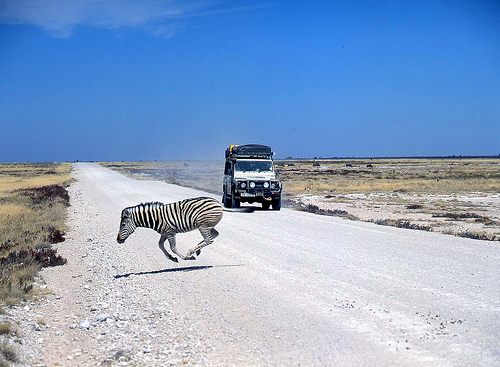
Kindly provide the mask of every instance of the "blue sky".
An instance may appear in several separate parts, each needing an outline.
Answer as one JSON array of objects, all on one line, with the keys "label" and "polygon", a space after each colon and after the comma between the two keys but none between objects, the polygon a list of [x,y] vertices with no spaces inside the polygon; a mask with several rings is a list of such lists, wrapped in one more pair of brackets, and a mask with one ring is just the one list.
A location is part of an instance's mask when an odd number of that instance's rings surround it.
[{"label": "blue sky", "polygon": [[230,144],[257,143],[271,145],[279,157],[500,155],[500,1],[371,1],[363,0],[341,1],[244,1],[38,0],[0,0],[0,161],[146,160],[223,159],[224,150]]}]

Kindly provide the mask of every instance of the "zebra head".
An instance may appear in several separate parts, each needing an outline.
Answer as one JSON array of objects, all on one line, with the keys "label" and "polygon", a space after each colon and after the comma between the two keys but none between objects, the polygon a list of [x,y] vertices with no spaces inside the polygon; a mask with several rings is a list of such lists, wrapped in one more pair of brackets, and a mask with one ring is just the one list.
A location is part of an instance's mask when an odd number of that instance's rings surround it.
[{"label": "zebra head", "polygon": [[119,232],[117,238],[117,242],[121,244],[124,243],[127,238],[135,231],[136,227],[136,225],[133,219],[132,214],[129,210],[128,208],[122,210],[121,217],[121,219]]}]

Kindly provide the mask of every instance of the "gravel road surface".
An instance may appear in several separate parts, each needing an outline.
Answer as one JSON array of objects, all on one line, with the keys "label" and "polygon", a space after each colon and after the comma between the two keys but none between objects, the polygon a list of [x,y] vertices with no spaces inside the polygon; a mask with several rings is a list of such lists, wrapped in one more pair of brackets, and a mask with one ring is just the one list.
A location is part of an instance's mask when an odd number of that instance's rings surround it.
[{"label": "gravel road surface", "polygon": [[[500,244],[432,233],[387,227],[284,209],[278,212],[257,210],[253,213],[226,213],[217,228],[220,235],[211,246],[205,248],[196,261],[181,261],[177,264],[166,259],[157,246],[159,235],[152,230],[140,228],[121,246],[116,241],[121,209],[147,201],[171,202],[190,197],[214,195],[161,182],[133,180],[96,164],[80,163],[74,165],[75,182],[70,186],[69,230],[66,241],[58,246],[58,251],[69,260],[66,265],[42,270],[42,279],[53,293],[41,302],[11,310],[20,321],[26,365],[103,366],[166,366],[170,365],[237,366],[255,365],[276,366],[500,366]],[[197,231],[177,236],[178,246],[183,254],[202,239]]]}]

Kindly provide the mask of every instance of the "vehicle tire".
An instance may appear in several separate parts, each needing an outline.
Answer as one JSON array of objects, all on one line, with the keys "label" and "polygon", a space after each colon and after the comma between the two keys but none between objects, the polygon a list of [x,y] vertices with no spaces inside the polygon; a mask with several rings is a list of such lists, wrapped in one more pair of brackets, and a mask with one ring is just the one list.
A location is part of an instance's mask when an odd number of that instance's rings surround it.
[{"label": "vehicle tire", "polygon": [[236,198],[236,197],[233,192],[233,194],[231,196],[231,207],[234,208],[239,208],[240,206],[240,199]]},{"label": "vehicle tire", "polygon": [[280,210],[281,208],[281,197],[278,197],[280,198],[274,199],[272,204],[273,210]]},{"label": "vehicle tire", "polygon": [[264,210],[268,210],[269,209],[271,204],[270,203],[269,201],[265,201],[263,202],[262,203],[262,207]]},{"label": "vehicle tire", "polygon": [[226,194],[224,194],[223,199],[223,203],[226,208],[232,208],[232,202],[231,197]]}]

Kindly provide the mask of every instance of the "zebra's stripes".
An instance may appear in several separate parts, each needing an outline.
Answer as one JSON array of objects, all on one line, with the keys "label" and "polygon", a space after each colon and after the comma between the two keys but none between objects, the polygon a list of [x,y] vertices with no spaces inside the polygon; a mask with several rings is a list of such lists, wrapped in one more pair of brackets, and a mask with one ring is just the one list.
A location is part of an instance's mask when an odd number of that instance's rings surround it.
[{"label": "zebra's stripes", "polygon": [[[161,234],[159,246],[165,255],[171,260],[177,262],[177,259],[166,251],[164,244],[165,240],[168,239],[172,252],[183,259],[188,260],[194,259],[193,253],[199,254],[202,248],[212,243],[214,239],[218,236],[218,232],[214,228],[220,221],[224,210],[221,204],[212,198],[205,197],[193,198],[169,204],[165,204],[158,202],[146,203],[131,207],[126,208],[122,211],[121,218],[120,228],[117,239],[118,243],[122,243],[139,227],[151,228]],[[175,234],[191,231],[198,228],[203,237],[203,241],[193,248],[184,256],[179,253],[176,248]]]}]

